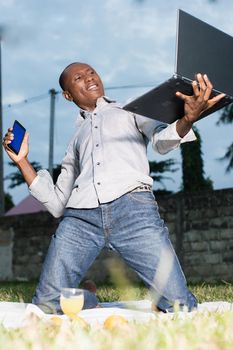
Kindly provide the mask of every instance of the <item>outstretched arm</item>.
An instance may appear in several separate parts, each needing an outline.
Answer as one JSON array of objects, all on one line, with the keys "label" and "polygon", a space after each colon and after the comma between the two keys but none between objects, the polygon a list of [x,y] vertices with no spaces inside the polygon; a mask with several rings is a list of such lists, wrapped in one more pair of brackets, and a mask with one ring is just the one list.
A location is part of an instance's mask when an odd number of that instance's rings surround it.
[{"label": "outstretched arm", "polygon": [[62,163],[61,172],[55,185],[48,171],[44,169],[36,172],[30,163],[27,158],[29,152],[28,141],[28,133],[25,136],[18,155],[11,151],[8,146],[13,139],[12,128],[9,128],[8,131],[3,140],[3,145],[10,158],[16,163],[22,174],[29,188],[31,194],[43,204],[54,217],[61,217],[72,190],[74,182],[79,173],[78,161],[75,157],[75,154],[73,150],[74,146],[74,140],[72,139]]},{"label": "outstretched arm", "polygon": [[176,126],[176,130],[180,137],[184,137],[188,133],[192,127],[193,123],[194,123],[200,119],[202,113],[210,108],[222,99],[226,94],[220,94],[210,99],[211,92],[213,87],[211,83],[206,74],[203,75],[199,73],[197,75],[197,79],[192,82],[193,91],[193,95],[189,96],[181,93],[180,91],[175,94],[184,101],[184,111],[185,115],[177,121]]}]

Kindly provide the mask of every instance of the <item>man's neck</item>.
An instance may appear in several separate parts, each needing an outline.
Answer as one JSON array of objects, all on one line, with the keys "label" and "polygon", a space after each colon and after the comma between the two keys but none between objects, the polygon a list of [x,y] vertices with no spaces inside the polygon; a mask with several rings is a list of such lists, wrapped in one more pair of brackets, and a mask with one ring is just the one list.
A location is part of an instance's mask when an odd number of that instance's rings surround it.
[{"label": "man's neck", "polygon": [[79,108],[85,111],[90,112],[91,112],[96,108],[96,104],[91,106],[83,106],[76,104]]},{"label": "man's neck", "polygon": [[105,96],[101,96],[99,97],[93,102],[94,103],[87,106],[82,106],[78,105],[78,107],[85,111],[90,112],[92,112],[97,106],[99,100],[104,99],[107,101],[108,99],[105,98]]}]

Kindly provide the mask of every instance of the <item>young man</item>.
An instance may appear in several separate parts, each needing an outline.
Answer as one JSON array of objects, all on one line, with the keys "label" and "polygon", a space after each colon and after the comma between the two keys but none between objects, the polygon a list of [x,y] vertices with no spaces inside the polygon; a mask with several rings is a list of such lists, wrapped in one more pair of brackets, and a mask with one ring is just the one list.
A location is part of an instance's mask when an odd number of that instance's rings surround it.
[{"label": "young man", "polygon": [[[46,305],[59,312],[59,296],[61,287],[77,287],[87,270],[104,247],[108,247],[116,250],[152,291],[155,305],[159,310],[172,311],[174,303],[178,302],[181,307],[185,305],[190,311],[198,305],[196,299],[187,287],[185,278],[169,239],[167,229],[159,215],[157,204],[153,195],[146,150],[148,142],[151,141],[154,150],[162,154],[178,147],[180,143],[195,140],[195,136],[191,130],[192,124],[198,120],[202,112],[218,102],[224,95],[220,95],[210,99],[212,86],[207,76],[199,74],[193,82],[193,96],[187,96],[177,92],[177,96],[184,100],[185,115],[176,122],[169,125],[125,111],[116,103],[105,97],[102,81],[93,68],[86,64],[75,62],[64,69],[59,80],[65,99],[73,102],[81,109],[77,127],[63,160],[61,173],[55,186],[48,172],[44,169],[36,173],[27,159],[28,151],[28,133],[25,137],[19,155],[15,155],[7,146],[13,138],[12,129],[8,129],[3,142],[6,151],[22,172],[32,195],[42,202],[53,215],[62,219],[55,234],[53,235],[33,302],[39,305]],[[85,307],[94,307],[98,303],[94,295],[90,293],[85,296]]]}]

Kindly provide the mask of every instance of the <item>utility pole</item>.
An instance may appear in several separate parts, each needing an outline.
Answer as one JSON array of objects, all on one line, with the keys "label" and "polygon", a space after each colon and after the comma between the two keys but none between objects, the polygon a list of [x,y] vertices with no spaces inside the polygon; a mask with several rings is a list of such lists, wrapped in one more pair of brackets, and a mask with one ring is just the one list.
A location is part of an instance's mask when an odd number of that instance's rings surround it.
[{"label": "utility pole", "polygon": [[[4,177],[3,158],[3,148],[1,144],[0,146],[0,216],[3,216],[5,211],[5,204],[4,185]],[[1,71],[2,73],[1,58],[1,48],[2,40],[1,27],[0,30],[0,140],[2,144],[3,134],[3,122],[2,103],[2,76]]]},{"label": "utility pole", "polygon": [[54,149],[54,130],[55,112],[55,101],[56,95],[58,92],[54,90],[56,89],[51,89],[50,91],[49,89],[50,97],[50,121],[49,140],[49,154],[48,167],[50,175],[53,176],[53,167]]}]

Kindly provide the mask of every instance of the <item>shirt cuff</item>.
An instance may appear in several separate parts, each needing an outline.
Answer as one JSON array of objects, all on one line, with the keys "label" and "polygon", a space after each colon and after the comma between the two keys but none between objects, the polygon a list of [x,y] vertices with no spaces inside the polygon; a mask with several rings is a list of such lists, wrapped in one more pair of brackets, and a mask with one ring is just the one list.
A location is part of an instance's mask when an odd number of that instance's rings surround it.
[{"label": "shirt cuff", "polygon": [[39,176],[37,173],[37,175],[34,179],[29,187],[29,191],[33,190],[33,187],[34,189],[39,180]]},{"label": "shirt cuff", "polygon": [[183,138],[179,136],[178,131],[177,133],[176,125],[178,120],[169,125],[168,126],[166,129],[169,129],[168,132],[170,132],[171,138],[172,139],[180,140],[181,143],[195,141],[197,139],[193,130],[191,128],[190,130]]},{"label": "shirt cuff", "polygon": [[37,175],[29,187],[29,191],[31,195],[35,197],[38,200],[43,203],[46,203],[50,194],[50,191],[54,186],[52,179],[48,171],[44,169],[37,171]]}]

